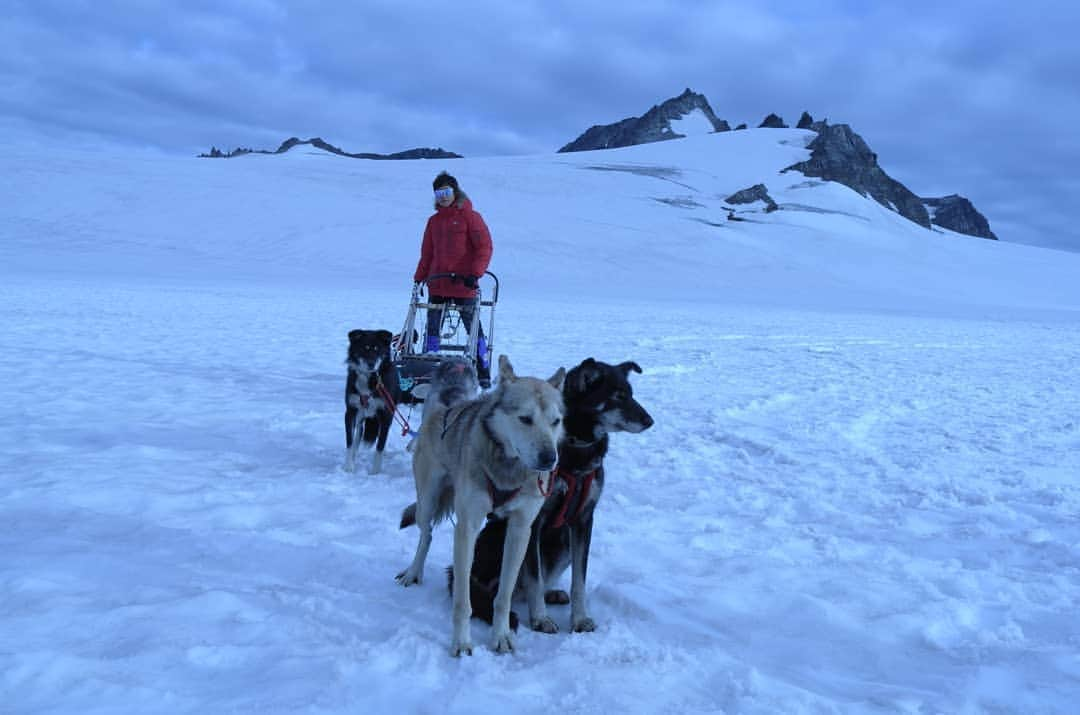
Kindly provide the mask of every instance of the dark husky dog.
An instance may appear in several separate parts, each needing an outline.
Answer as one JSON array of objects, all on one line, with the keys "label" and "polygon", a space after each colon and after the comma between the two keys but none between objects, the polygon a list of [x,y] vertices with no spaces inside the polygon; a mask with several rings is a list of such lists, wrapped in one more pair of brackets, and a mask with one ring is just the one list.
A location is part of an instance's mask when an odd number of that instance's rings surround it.
[{"label": "dark husky dog", "polygon": [[443,359],[432,372],[430,382],[413,387],[413,395],[423,401],[422,419],[435,409],[444,409],[477,397],[480,391],[480,385],[476,369],[471,363],[463,358],[454,358]]},{"label": "dark husky dog", "polygon": [[349,346],[346,364],[348,368],[345,397],[346,470],[353,472],[360,440],[370,447],[373,442],[376,448],[370,473],[379,473],[383,454],[396,404],[401,399],[398,372],[391,359],[391,332],[384,330],[353,330],[348,333]]},{"label": "dark husky dog", "polygon": [[[552,490],[533,523],[529,543],[516,587],[528,601],[530,626],[535,630],[554,634],[559,628],[546,612],[546,604],[571,604],[571,625],[574,632],[594,631],[596,626],[587,613],[585,586],[594,510],[604,486],[603,460],[608,450],[608,433],[620,431],[639,433],[651,427],[654,420],[634,398],[627,374],[642,371],[634,361],[612,365],[588,358],[567,374],[563,390],[566,412],[564,421],[565,434],[559,445],[559,463],[552,477]],[[490,622],[493,614],[493,599],[498,588],[506,521],[490,517],[477,541],[470,587],[473,616]],[[568,565],[572,565],[571,594],[551,588]]]}]

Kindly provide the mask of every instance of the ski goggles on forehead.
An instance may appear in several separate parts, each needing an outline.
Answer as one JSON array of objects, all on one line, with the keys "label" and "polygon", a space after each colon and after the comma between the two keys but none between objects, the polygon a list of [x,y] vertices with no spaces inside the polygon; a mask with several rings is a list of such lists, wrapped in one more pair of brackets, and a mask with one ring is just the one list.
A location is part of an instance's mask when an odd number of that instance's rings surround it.
[{"label": "ski goggles on forehead", "polygon": [[453,188],[449,186],[445,186],[434,190],[435,199],[440,200],[452,197],[454,194]]}]

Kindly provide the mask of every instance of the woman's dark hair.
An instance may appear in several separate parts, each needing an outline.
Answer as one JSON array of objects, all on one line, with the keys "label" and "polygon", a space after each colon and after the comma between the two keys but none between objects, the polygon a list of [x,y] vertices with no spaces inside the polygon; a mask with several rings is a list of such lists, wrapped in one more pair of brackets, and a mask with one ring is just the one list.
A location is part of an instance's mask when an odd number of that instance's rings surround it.
[{"label": "woman's dark hair", "polygon": [[444,171],[435,177],[433,184],[433,189],[438,189],[445,186],[451,186],[455,191],[455,195],[460,189],[456,178]]}]

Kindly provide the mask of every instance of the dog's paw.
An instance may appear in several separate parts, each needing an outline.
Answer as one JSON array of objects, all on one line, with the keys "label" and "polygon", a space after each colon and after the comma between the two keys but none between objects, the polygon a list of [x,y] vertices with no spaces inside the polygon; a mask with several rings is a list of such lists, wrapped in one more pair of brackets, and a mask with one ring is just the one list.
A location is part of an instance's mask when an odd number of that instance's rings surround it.
[{"label": "dog's paw", "polygon": [[456,640],[451,644],[450,655],[453,657],[459,657],[463,655],[472,656],[472,646],[471,642],[459,642]]},{"label": "dog's paw", "polygon": [[512,635],[508,632],[504,634],[496,634],[492,642],[492,649],[498,653],[510,653],[514,651],[514,643]]},{"label": "dog's paw", "polygon": [[544,599],[546,604],[553,605],[565,605],[570,603],[570,596],[566,591],[557,589],[546,591]]},{"label": "dog's paw", "polygon": [[558,626],[553,619],[547,616],[530,620],[530,627],[535,631],[550,634],[558,633],[559,629]]},{"label": "dog's paw", "polygon": [[577,633],[592,632],[596,631],[596,625],[592,618],[587,617],[579,619],[575,619],[573,625],[573,632]]},{"label": "dog's paw", "polygon": [[412,573],[411,569],[408,569],[400,573],[395,577],[396,582],[403,587],[407,587],[411,585],[418,585],[422,583],[422,574]]}]

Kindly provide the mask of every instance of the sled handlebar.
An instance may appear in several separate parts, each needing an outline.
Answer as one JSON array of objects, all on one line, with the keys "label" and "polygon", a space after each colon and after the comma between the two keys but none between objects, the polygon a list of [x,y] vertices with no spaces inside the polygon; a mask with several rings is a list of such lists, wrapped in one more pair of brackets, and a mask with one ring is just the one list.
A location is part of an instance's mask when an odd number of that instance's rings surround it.
[{"label": "sled handlebar", "polygon": [[[416,282],[416,286],[428,285],[432,280],[442,279],[459,280],[464,281],[467,275],[454,272],[431,274],[426,279]],[[490,271],[485,271],[484,276],[490,276],[494,283],[494,288],[492,298],[493,303],[498,301],[498,297],[500,284],[496,275]],[[479,279],[477,288],[479,291]]]}]

